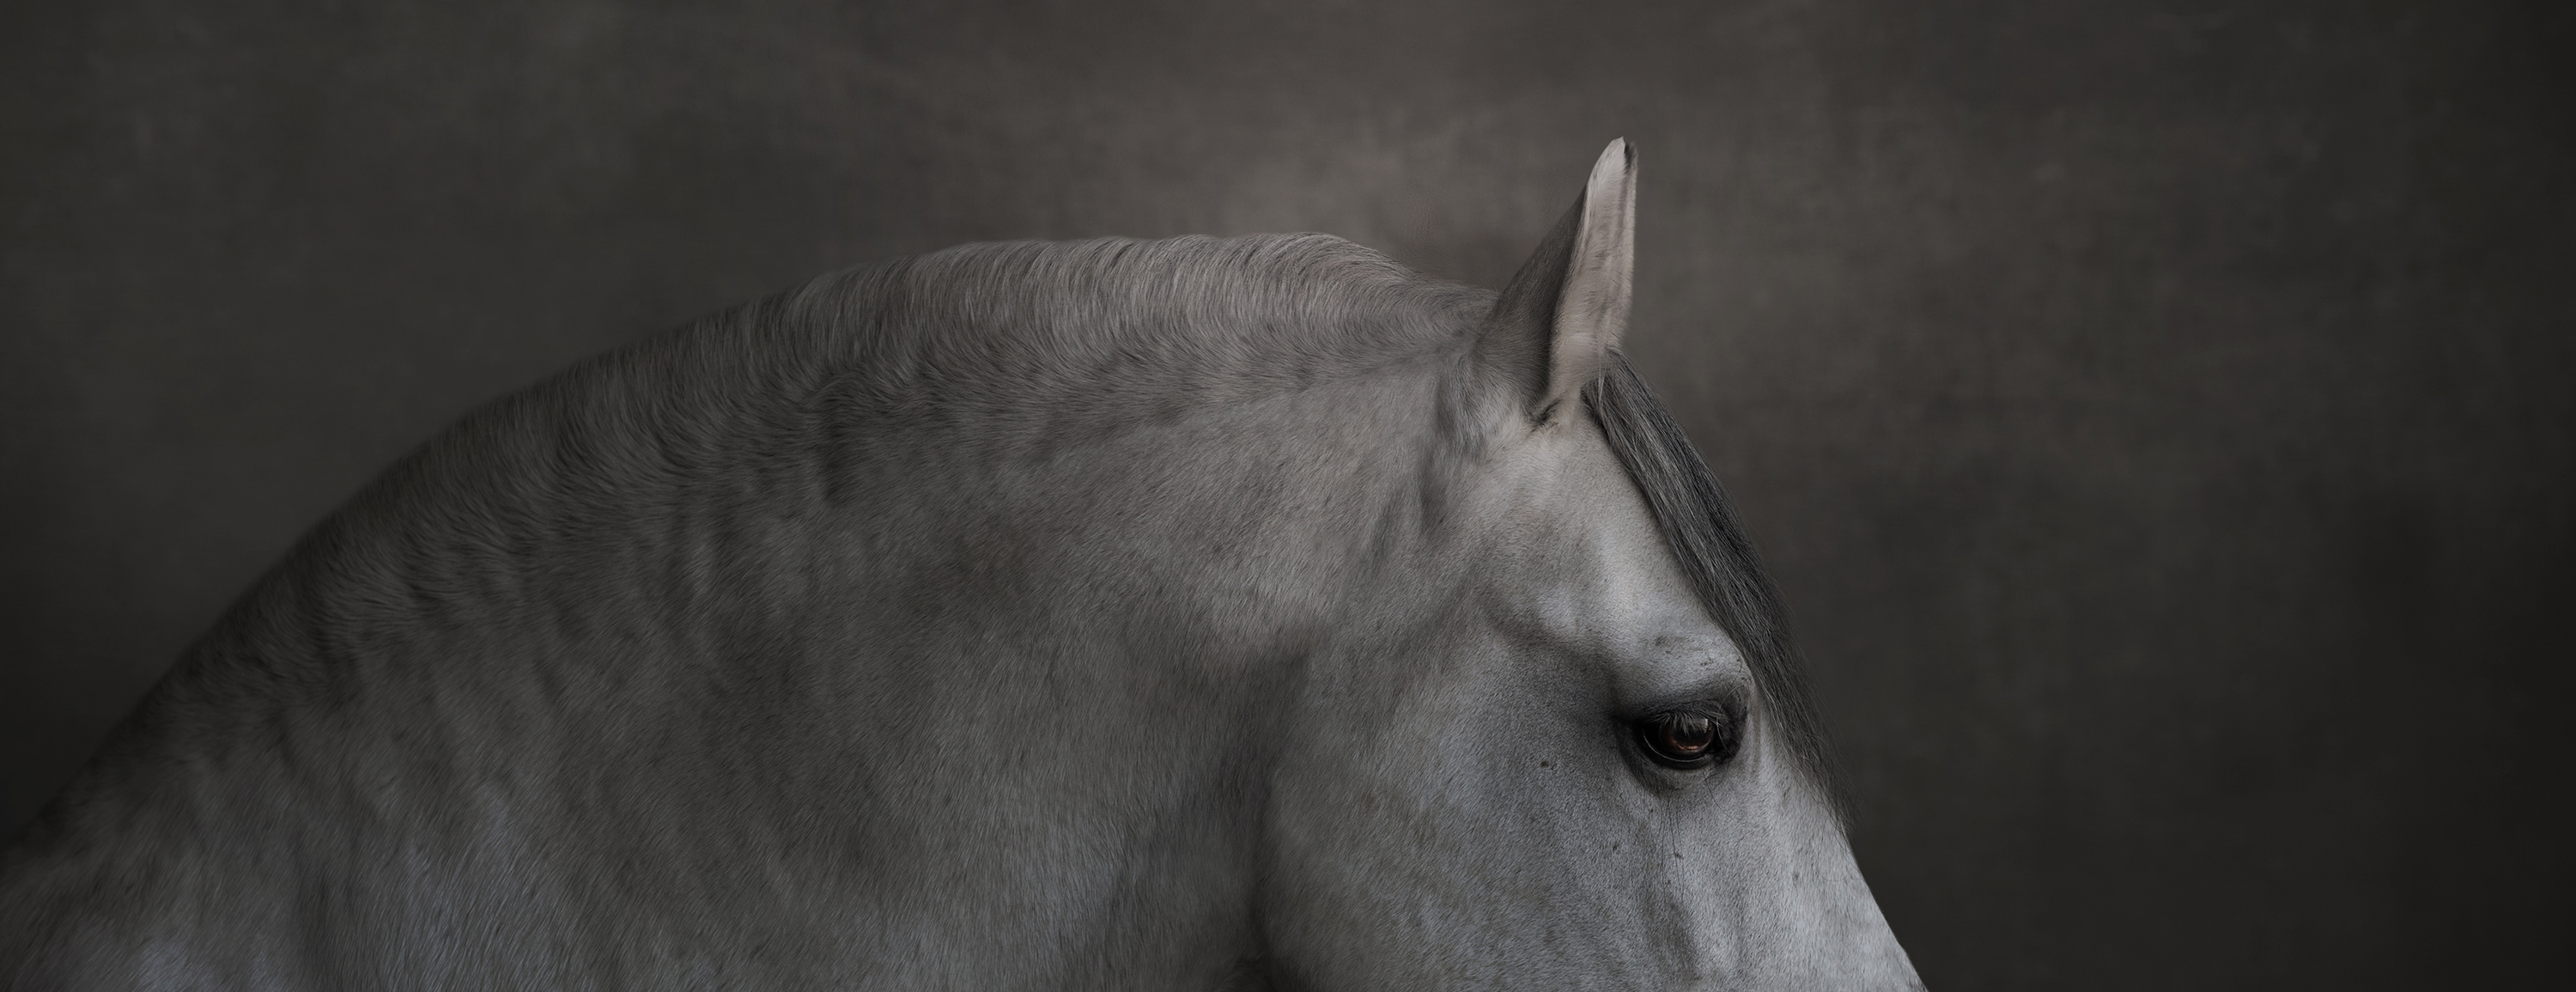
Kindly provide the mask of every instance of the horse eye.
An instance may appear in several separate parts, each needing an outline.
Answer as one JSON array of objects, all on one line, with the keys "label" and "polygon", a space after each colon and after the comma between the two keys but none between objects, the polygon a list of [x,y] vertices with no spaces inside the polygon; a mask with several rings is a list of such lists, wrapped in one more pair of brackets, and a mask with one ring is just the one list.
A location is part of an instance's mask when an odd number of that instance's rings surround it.
[{"label": "horse eye", "polygon": [[1660,763],[1679,769],[1694,769],[1709,766],[1730,756],[1732,741],[1727,740],[1726,725],[1718,718],[1695,711],[1672,711],[1649,717],[1638,725],[1639,739],[1646,751]]}]

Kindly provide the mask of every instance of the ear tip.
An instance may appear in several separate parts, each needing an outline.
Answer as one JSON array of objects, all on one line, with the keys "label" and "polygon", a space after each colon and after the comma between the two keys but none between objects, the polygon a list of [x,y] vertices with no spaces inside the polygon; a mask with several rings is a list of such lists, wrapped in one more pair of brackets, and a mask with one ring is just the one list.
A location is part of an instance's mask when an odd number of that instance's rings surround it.
[{"label": "ear tip", "polygon": [[1593,171],[1596,178],[1604,178],[1613,174],[1623,175],[1634,170],[1636,153],[1633,143],[1622,137],[1613,139],[1605,148],[1597,160]]}]

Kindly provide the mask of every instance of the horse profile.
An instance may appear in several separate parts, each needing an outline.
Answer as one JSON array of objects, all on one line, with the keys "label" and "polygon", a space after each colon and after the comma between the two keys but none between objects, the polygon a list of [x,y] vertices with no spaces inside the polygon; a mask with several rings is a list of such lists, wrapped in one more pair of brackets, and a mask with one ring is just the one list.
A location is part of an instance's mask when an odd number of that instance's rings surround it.
[{"label": "horse profile", "polygon": [[308,536],[185,656],[0,861],[0,977],[20,988],[956,988],[961,989],[1920,988],[1850,857],[1778,606],[1702,462],[1617,350],[1629,310],[1635,170],[1627,144],[1612,142],[1572,210],[1500,294],[1418,278],[1374,252],[1322,235],[973,245],[843,272],[585,364],[475,414],[404,461]]}]

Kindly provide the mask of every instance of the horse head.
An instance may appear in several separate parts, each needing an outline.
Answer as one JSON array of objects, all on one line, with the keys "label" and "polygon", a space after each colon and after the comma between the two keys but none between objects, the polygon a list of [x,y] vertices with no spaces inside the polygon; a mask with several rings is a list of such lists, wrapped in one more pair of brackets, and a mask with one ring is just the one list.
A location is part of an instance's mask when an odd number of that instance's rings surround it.
[{"label": "horse head", "polygon": [[1296,988],[1919,988],[1849,853],[1778,609],[1703,465],[1616,350],[1630,311],[1635,176],[1632,151],[1617,141],[1601,156],[1579,201],[1527,262],[1482,324],[1452,387],[1460,390],[1441,524],[1422,528],[1406,574],[1340,647],[1310,662],[1278,760],[1265,817],[1263,924],[1273,967]]}]

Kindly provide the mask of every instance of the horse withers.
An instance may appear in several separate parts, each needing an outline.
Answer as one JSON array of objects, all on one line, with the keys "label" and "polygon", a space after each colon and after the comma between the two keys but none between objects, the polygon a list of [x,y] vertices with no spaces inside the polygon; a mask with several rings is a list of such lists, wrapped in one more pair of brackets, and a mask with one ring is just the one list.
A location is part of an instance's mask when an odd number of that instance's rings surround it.
[{"label": "horse withers", "polygon": [[1618,353],[1631,295],[1634,158],[1614,141],[1572,210],[1500,295],[1419,279],[1376,253],[1321,235],[974,245],[848,271],[588,363],[475,414],[404,461],[302,541],[173,669],[0,863],[0,972],[20,988],[972,988],[976,989],[1919,988],[1849,855],[1777,604],[1700,459]]}]

